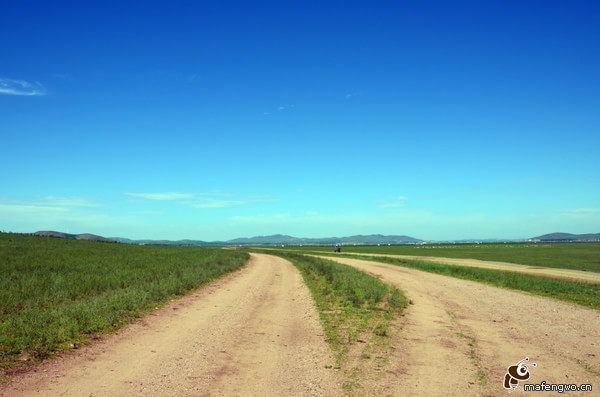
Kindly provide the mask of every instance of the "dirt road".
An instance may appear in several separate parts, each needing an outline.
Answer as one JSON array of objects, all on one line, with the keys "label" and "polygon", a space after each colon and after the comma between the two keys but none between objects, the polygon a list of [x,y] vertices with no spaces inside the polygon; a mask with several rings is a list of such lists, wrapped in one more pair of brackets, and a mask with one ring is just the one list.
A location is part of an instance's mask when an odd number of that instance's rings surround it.
[{"label": "dirt road", "polygon": [[524,265],[506,262],[492,261],[464,258],[451,258],[423,256],[400,255],[386,254],[366,254],[346,252],[342,255],[357,255],[380,256],[390,257],[403,259],[427,261],[455,265],[476,267],[499,270],[510,271],[529,274],[555,278],[559,278],[577,281],[600,283],[600,273],[580,271],[580,270],[554,268],[535,266]]},{"label": "dirt road", "polygon": [[[543,380],[548,384],[592,384],[593,392],[564,392],[569,396],[596,396],[600,387],[600,312],[578,306],[549,299],[397,266],[347,258],[334,258],[339,262],[353,266],[401,288],[412,302],[406,311],[405,322],[388,369],[399,377],[395,394],[401,396],[483,395],[506,396],[509,392],[503,388],[503,381],[508,368],[528,356],[538,367],[528,367],[531,377],[526,383],[540,384]],[[536,395],[561,395],[556,392],[537,392]]]},{"label": "dirt road", "polygon": [[243,269],[185,298],[175,301],[122,331],[60,359],[45,363],[34,371],[18,377],[6,388],[0,391],[1,396],[132,396],[293,396],[338,395],[342,389],[336,382],[334,370],[325,368],[335,363],[326,343],[314,303],[299,273],[289,262],[273,256],[252,254],[249,264]]}]

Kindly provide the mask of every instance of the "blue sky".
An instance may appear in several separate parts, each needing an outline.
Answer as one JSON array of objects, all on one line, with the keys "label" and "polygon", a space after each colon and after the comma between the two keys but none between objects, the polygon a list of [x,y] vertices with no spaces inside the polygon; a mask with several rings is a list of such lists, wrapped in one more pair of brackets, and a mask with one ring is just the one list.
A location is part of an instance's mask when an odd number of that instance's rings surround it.
[{"label": "blue sky", "polygon": [[357,234],[403,234],[423,239],[522,238],[558,231],[574,233],[600,233],[600,5],[594,1],[539,1],[367,2],[191,1],[71,2],[22,1],[5,3],[0,31],[0,126],[3,172],[0,176],[0,230],[16,232],[47,230],[134,238],[219,240],[281,233],[302,237],[347,236]]}]

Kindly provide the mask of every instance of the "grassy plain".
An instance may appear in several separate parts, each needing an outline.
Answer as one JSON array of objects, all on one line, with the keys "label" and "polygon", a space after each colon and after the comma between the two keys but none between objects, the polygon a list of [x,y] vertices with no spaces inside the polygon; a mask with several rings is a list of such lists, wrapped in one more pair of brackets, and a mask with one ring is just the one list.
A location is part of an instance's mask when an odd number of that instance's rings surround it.
[{"label": "grassy plain", "polygon": [[[342,252],[349,252],[365,254],[379,254],[402,255],[476,259],[505,262],[528,265],[579,270],[595,272],[600,272],[600,242],[580,243],[563,243],[497,243],[475,244],[436,244],[414,245],[384,245],[378,246],[356,245],[342,245]],[[290,246],[285,249],[302,252],[313,251],[318,251],[326,253],[334,251],[332,246],[306,246],[298,247]]]},{"label": "grassy plain", "polygon": [[249,257],[245,252],[214,248],[145,246],[54,238],[0,233],[0,368],[11,371],[38,361],[58,351],[76,347],[98,334],[113,330],[174,297],[190,291],[244,265]]}]

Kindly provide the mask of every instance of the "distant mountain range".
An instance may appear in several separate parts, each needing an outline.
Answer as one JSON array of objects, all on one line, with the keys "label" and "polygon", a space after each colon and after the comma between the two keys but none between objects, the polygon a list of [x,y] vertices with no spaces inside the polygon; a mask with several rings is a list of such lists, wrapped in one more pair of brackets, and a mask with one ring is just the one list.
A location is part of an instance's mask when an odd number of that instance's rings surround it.
[{"label": "distant mountain range", "polygon": [[[240,238],[224,241],[217,241],[209,242],[198,240],[135,240],[119,237],[104,237],[87,233],[78,235],[51,231],[37,231],[33,235],[97,241],[116,242],[134,244],[163,245],[192,246],[231,245],[322,245],[345,244],[414,244],[423,243],[423,240],[407,236],[373,234],[375,235],[357,235],[346,237],[312,238],[300,238],[279,234],[267,236],[258,236],[250,238]],[[600,233],[592,234],[553,233],[524,240],[513,240],[517,241],[537,241],[544,242],[577,241],[600,241]],[[471,242],[475,240],[462,240],[459,242]]]},{"label": "distant mountain range", "polygon": [[600,241],[600,233],[592,234],[580,234],[558,233],[558,232],[535,237],[528,240],[535,241],[542,241],[546,242],[557,241],[555,242],[562,241]]},{"label": "distant mountain range", "polygon": [[299,238],[286,235],[257,236],[250,238],[240,238],[224,241],[217,241],[209,242],[198,240],[179,240],[175,241],[167,240],[132,240],[127,238],[117,237],[112,237],[106,238],[101,236],[90,234],[71,234],[52,231],[37,231],[33,235],[77,239],[82,240],[105,241],[114,241],[123,243],[138,244],[199,246],[206,245],[306,245],[329,244],[411,244],[423,242],[421,240],[407,236],[362,235],[346,237],[314,238]]},{"label": "distant mountain range", "polygon": [[347,244],[351,243],[370,244],[403,244],[420,243],[422,240],[407,236],[387,235],[376,234],[374,235],[356,235],[348,237],[310,238],[298,238],[286,235],[259,236],[250,238],[240,238],[227,241],[226,243],[231,244],[245,245],[250,244],[279,244],[302,245],[329,244]]}]

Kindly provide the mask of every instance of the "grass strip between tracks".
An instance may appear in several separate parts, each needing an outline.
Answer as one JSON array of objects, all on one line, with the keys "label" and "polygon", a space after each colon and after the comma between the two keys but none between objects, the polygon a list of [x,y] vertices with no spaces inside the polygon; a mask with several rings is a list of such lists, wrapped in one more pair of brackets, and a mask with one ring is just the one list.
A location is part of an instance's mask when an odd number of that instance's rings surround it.
[{"label": "grass strip between tracks", "polygon": [[183,295],[219,277],[242,267],[250,256],[245,252],[212,248],[188,247],[145,246],[0,233],[0,376],[18,371],[58,352],[76,347],[103,333],[112,331],[177,296]]},{"label": "grass strip between tracks", "polygon": [[407,267],[462,279],[476,281],[495,286],[529,292],[534,294],[571,302],[598,310],[600,310],[600,284],[574,281],[492,269],[486,269],[468,266],[452,265],[426,261],[411,260],[381,256],[353,255],[352,259],[359,259]]},{"label": "grass strip between tracks", "polygon": [[[497,243],[475,244],[464,243],[450,244],[426,244],[373,245],[342,245],[342,252],[346,252],[367,255],[375,254],[382,255],[401,255],[435,257],[475,259],[489,261],[496,261],[533,266],[538,266],[594,272],[600,272],[600,242],[575,243],[569,242],[558,242],[556,243]],[[319,251],[325,253],[331,253],[333,246],[287,246],[285,249],[311,254],[307,251]]]},{"label": "grass strip between tracks", "polygon": [[393,323],[407,305],[407,301],[402,291],[397,288],[352,267],[328,260],[295,253],[268,250],[263,252],[280,256],[288,260],[299,269],[316,302],[327,340],[335,354],[336,360],[335,367],[343,371],[346,377],[344,387],[347,392],[357,392],[361,388],[360,379],[364,377],[366,372],[377,371],[384,366],[393,348],[390,342],[394,329]]}]

